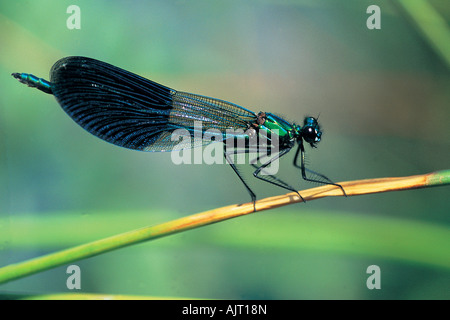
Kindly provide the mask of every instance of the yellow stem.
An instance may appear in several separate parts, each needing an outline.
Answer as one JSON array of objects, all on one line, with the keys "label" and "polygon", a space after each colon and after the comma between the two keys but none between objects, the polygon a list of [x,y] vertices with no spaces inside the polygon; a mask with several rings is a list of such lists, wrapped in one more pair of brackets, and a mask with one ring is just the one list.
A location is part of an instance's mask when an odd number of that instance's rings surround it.
[{"label": "yellow stem", "polygon": [[[113,250],[187,230],[249,214],[254,212],[253,202],[228,206],[181,218],[155,226],[147,227],[131,231],[85,244],[26,261],[0,268],[0,284],[76,261],[101,254]],[[450,170],[427,174],[407,177],[370,179],[344,182],[339,183],[345,190],[348,196],[419,188],[450,184]],[[302,202],[301,198],[295,193],[288,194],[261,199],[255,203],[256,212],[279,207],[293,203]],[[344,196],[342,190],[338,187],[329,185],[298,191],[307,202],[329,196]]]}]

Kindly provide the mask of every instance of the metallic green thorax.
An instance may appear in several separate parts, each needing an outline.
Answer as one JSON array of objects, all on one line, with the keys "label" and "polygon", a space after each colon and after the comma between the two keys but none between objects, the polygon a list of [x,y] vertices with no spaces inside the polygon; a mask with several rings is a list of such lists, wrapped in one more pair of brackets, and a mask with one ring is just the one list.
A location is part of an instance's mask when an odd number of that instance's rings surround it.
[{"label": "metallic green thorax", "polygon": [[270,137],[278,136],[281,145],[288,144],[293,144],[298,134],[297,127],[283,119],[273,114],[269,113],[261,113],[257,116],[260,117],[265,121],[261,121],[258,127],[259,133],[265,136],[272,136]]},{"label": "metallic green thorax", "polygon": [[251,136],[251,130],[257,131],[259,136],[266,138],[268,145],[272,145],[276,142],[281,149],[291,149],[297,141],[300,145],[301,149],[303,148],[303,140],[311,145],[311,147],[316,147],[317,142],[320,142],[322,133],[320,127],[316,118],[312,117],[305,117],[303,127],[289,122],[280,117],[270,113],[261,112],[257,114],[256,121],[250,125],[250,129],[246,132],[250,138]]}]

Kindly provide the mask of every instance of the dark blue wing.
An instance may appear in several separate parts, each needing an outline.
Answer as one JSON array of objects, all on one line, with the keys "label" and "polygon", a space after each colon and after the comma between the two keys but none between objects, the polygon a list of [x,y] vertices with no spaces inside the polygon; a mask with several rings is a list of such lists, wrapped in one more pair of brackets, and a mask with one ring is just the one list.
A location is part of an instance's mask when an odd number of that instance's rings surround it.
[{"label": "dark blue wing", "polygon": [[[188,148],[210,143],[212,140],[203,140],[193,139],[197,135],[201,137],[207,130],[215,129],[223,133],[217,136],[216,141],[222,139],[227,129],[238,130],[246,130],[256,119],[255,113],[234,104],[221,100],[183,92],[179,92],[112,65],[93,59],[82,57],[66,57],[55,63],[50,72],[50,76],[52,91],[59,103],[69,116],[87,131],[108,142],[127,148],[146,151],[169,151],[184,148]],[[190,138],[188,143],[181,144],[179,139],[172,141],[172,132],[178,129],[183,129]]]}]

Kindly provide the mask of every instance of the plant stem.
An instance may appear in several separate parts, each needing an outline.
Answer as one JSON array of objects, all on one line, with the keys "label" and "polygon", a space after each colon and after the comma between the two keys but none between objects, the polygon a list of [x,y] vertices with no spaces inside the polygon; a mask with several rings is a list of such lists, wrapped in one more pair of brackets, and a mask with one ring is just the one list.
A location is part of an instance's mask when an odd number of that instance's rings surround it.
[{"label": "plant stem", "polygon": [[[254,213],[253,203],[246,203],[219,208],[185,217],[154,226],[146,227],[88,243],[33,259],[0,268],[0,284],[24,277],[53,268],[131,245],[214,223],[244,215]],[[433,173],[408,177],[372,179],[343,182],[338,183],[345,189],[348,196],[430,187],[450,184],[450,169]],[[256,212],[275,208],[302,201],[296,193],[289,193],[284,195],[262,199],[256,202]],[[330,196],[343,196],[342,190],[334,186],[327,185],[305,190],[299,192],[304,199],[308,201]]]}]

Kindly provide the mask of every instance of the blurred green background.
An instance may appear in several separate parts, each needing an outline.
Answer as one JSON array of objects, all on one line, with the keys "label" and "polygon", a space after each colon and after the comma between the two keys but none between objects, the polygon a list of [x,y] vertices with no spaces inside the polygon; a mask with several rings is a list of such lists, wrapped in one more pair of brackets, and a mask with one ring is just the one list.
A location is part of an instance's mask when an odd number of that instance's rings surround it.
[{"label": "blurred green background", "polygon": [[[81,30],[69,30],[66,26],[68,1],[39,1],[0,1],[0,267],[118,233],[234,203],[249,202],[249,196],[230,168],[224,165],[172,165],[170,153],[144,153],[116,147],[85,132],[64,113],[53,97],[20,84],[9,75],[13,72],[27,72],[46,78],[53,63],[64,56],[81,55],[103,60],[173,88],[227,100],[255,111],[268,111],[284,115],[289,121],[301,122],[305,115],[319,115],[325,134],[317,149],[307,151],[309,166],[336,181],[421,174],[449,168],[450,150],[449,1],[436,1],[270,1],[76,1],[81,10]],[[329,198],[247,216],[80,261],[83,292],[174,297],[242,299],[450,299],[450,250],[449,187],[443,187],[346,198]],[[38,294],[67,292],[65,266],[0,286],[2,294]],[[280,176],[300,189],[315,186],[302,181],[300,173],[292,167],[293,152],[282,160]],[[259,198],[285,192],[252,178],[250,168],[241,168]],[[381,7],[381,30],[368,30],[366,8],[374,3]],[[381,290],[366,289],[367,267],[374,264],[381,267]]]}]

